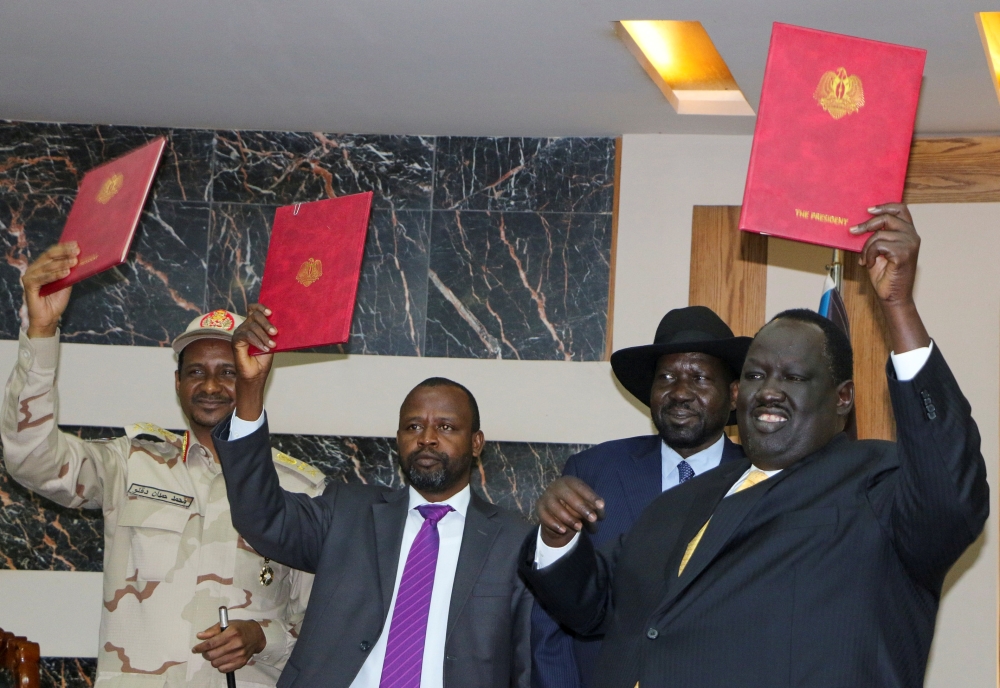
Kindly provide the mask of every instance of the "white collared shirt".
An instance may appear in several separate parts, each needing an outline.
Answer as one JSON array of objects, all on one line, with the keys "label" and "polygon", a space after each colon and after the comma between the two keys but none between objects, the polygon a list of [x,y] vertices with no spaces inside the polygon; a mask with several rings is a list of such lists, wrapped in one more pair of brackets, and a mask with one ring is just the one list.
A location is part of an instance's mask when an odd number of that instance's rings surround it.
[{"label": "white collared shirt", "polygon": [[[440,544],[430,605],[422,665],[421,688],[442,688],[447,625],[453,586],[471,493],[471,487],[467,486],[452,498],[439,503],[450,505],[455,511],[447,513],[438,524]],[[424,521],[416,507],[429,502],[410,486],[409,491],[409,509],[405,525],[391,604],[386,624],[381,635],[375,644],[360,671],[351,684],[351,688],[378,688],[380,682],[393,613],[406,560],[412,545]]]},{"label": "white collared shirt", "polygon": [[[467,513],[471,498],[471,488],[467,485],[463,490],[449,499],[438,503],[450,505],[455,510],[446,514],[438,523],[439,549],[430,604],[422,665],[421,688],[443,688],[443,676],[447,625],[454,580],[457,568]],[[382,633],[374,645],[361,669],[349,688],[379,688],[391,623],[402,576],[410,549],[425,519],[415,507],[430,503],[414,489],[409,487],[409,502],[390,608]],[[231,420],[230,441],[246,437],[264,424],[265,414],[255,421],[246,421],[238,418],[234,412]]]},{"label": "white collared shirt", "polygon": [[716,467],[720,464],[724,448],[724,437],[720,436],[719,440],[707,448],[685,459],[677,452],[667,445],[665,441],[661,440],[661,490],[665,491],[679,484],[679,476],[678,465],[682,460],[687,462],[696,476]]},{"label": "white collared shirt", "polygon": [[767,471],[761,469],[757,469],[755,466],[751,465],[731,487],[724,497],[725,498],[734,494],[752,472],[757,471],[764,473],[769,478],[774,476],[781,472],[782,469],[769,470]]}]

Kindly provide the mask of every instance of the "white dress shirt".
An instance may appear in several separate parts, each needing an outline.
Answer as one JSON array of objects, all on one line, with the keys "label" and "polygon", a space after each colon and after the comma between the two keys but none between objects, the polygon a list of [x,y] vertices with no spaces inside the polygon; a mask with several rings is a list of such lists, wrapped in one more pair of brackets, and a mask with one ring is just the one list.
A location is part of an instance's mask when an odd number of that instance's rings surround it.
[{"label": "white dress shirt", "polygon": [[778,469],[766,471],[759,469],[752,465],[751,465],[729,489],[724,498],[733,495],[752,472],[757,471],[764,473],[769,478],[780,473],[782,469]]},{"label": "white dress shirt", "polygon": [[720,464],[724,448],[724,437],[720,436],[719,440],[709,447],[685,459],[677,452],[667,445],[665,441],[661,440],[661,490],[665,491],[679,484],[679,476],[678,465],[683,460],[687,462],[696,476],[716,467]]},{"label": "white dress shirt", "polygon": [[[430,605],[422,665],[421,688],[443,688],[443,675],[446,633],[452,592],[471,494],[471,487],[467,487],[449,499],[438,503],[449,505],[455,510],[446,514],[437,524],[440,542]],[[351,688],[379,688],[391,623],[402,576],[410,549],[425,519],[415,508],[429,502],[410,486],[408,511],[405,524],[391,603],[386,623],[380,636],[372,648],[360,671],[351,684]],[[253,422],[240,419],[233,413],[229,440],[236,440],[253,432],[263,424],[265,415]]]},{"label": "white dress shirt", "polygon": [[[920,372],[933,351],[933,341],[929,346],[918,348],[901,354],[889,353],[896,374],[897,380],[903,382],[911,380]],[[561,547],[551,547],[543,542],[540,527],[536,539],[536,552],[534,561],[538,570],[547,567],[573,551],[580,537],[580,533],[576,533],[570,542]],[[725,496],[727,497],[733,494],[755,467],[751,466],[733,485]],[[764,471],[770,478],[781,471],[780,470]],[[676,464],[674,465],[675,480],[677,475]],[[711,451],[709,447],[705,452]],[[721,448],[719,456],[721,460]]]}]

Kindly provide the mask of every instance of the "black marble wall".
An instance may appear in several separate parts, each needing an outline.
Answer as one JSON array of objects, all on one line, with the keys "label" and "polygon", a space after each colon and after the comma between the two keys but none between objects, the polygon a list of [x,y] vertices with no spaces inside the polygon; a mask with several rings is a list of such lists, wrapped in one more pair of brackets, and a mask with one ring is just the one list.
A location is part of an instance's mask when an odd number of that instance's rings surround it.
[{"label": "black marble wall", "polygon": [[0,338],[15,338],[21,317],[20,275],[34,256],[58,239],[80,178],[85,171],[161,134],[168,137],[168,148],[126,265],[77,286],[62,329],[66,342],[165,346],[196,314],[222,306],[242,313],[257,298],[274,211],[278,206],[370,190],[375,195],[350,343],[336,350],[368,354],[592,361],[603,359],[607,313],[614,159],[614,139],[504,139],[151,129],[132,127],[0,122],[0,295]]},{"label": "black marble wall", "polygon": [[93,686],[96,678],[96,670],[97,662],[96,658],[42,658],[40,664],[40,688],[89,688]]},{"label": "black marble wall", "polygon": [[[118,345],[166,346],[198,314],[221,307],[242,312],[257,298],[274,211],[278,206],[371,190],[374,201],[350,342],[334,350],[362,354],[591,361],[603,359],[607,314],[614,162],[613,139],[499,139],[151,129],[131,127],[0,122],[0,339],[15,339],[23,316],[19,277],[33,258],[58,239],[82,173],[161,134],[167,136],[168,146],[126,265],[77,285],[63,323],[63,341]],[[0,569],[101,571],[103,556],[103,523],[100,513],[61,508],[19,486],[0,469]],[[531,505],[570,455],[584,446],[525,443],[488,443],[474,477],[474,489],[490,501],[531,515]],[[400,485],[392,439],[277,435],[274,442],[281,449],[318,467],[332,480]],[[94,659],[45,658],[42,686],[93,685]],[[121,428],[63,428],[85,439],[121,435]]]}]

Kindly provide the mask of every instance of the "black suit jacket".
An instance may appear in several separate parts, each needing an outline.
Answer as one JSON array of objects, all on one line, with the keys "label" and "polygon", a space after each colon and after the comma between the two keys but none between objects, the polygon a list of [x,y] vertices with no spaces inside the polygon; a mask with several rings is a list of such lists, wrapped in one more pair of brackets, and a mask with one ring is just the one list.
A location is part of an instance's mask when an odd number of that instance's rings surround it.
[{"label": "black suit jacket", "polygon": [[[544,570],[533,570],[534,534],[525,539],[520,566],[539,597],[566,624],[580,633],[606,632],[594,686],[620,688],[674,686],[701,688],[858,687],[921,687],[944,576],[982,529],[988,514],[988,490],[979,434],[968,405],[936,345],[929,360],[913,381],[897,382],[890,367],[890,391],[897,424],[898,442],[850,441],[842,434],[820,450],[756,486],[724,499],[725,494],[750,465],[746,460],[723,465],[665,493],[650,506],[615,551],[598,551],[585,535],[572,553]],[[710,524],[681,577],[676,574],[686,545],[711,516]]]},{"label": "black suit jacket", "polygon": [[[395,581],[408,505],[408,490],[332,482],[321,497],[312,498],[281,490],[271,459],[267,424],[247,437],[229,442],[229,419],[214,429],[213,439],[223,467],[234,526],[259,553],[283,564],[316,574],[299,639],[277,684],[282,688],[293,686],[347,688],[359,671],[386,624]],[[530,527],[518,515],[495,507],[473,493],[467,515],[450,606],[445,647],[444,686],[451,688],[528,688],[530,681],[530,618],[532,599],[517,573],[516,552]]]},{"label": "black suit jacket", "polygon": [[[630,530],[645,508],[662,493],[662,466],[661,439],[659,435],[648,435],[605,442],[569,457],[562,473],[580,478],[605,500],[605,517],[591,535],[592,544],[599,547],[609,542],[615,542]],[[601,636],[582,637],[560,627],[540,605],[535,605],[532,614],[532,688],[589,688],[601,644]],[[725,437],[720,465],[743,458],[743,449]]]}]

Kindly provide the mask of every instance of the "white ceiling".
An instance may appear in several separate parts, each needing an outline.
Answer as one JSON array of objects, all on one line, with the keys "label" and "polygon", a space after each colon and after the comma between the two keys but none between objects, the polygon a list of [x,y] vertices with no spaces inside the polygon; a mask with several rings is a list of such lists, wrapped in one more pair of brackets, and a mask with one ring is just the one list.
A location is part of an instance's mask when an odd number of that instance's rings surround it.
[{"label": "white ceiling", "polygon": [[919,134],[994,132],[1000,129],[1000,105],[993,90],[974,19],[976,10],[998,9],[967,0],[882,0],[714,2],[690,0],[359,0],[148,0],[144,3],[107,0],[0,0],[0,118],[189,127],[455,135],[612,135],[641,132],[751,134],[754,118],[678,116],[613,33],[612,19],[697,19],[703,22],[752,105],[756,109],[772,21],[780,21],[929,49],[917,128]]}]

